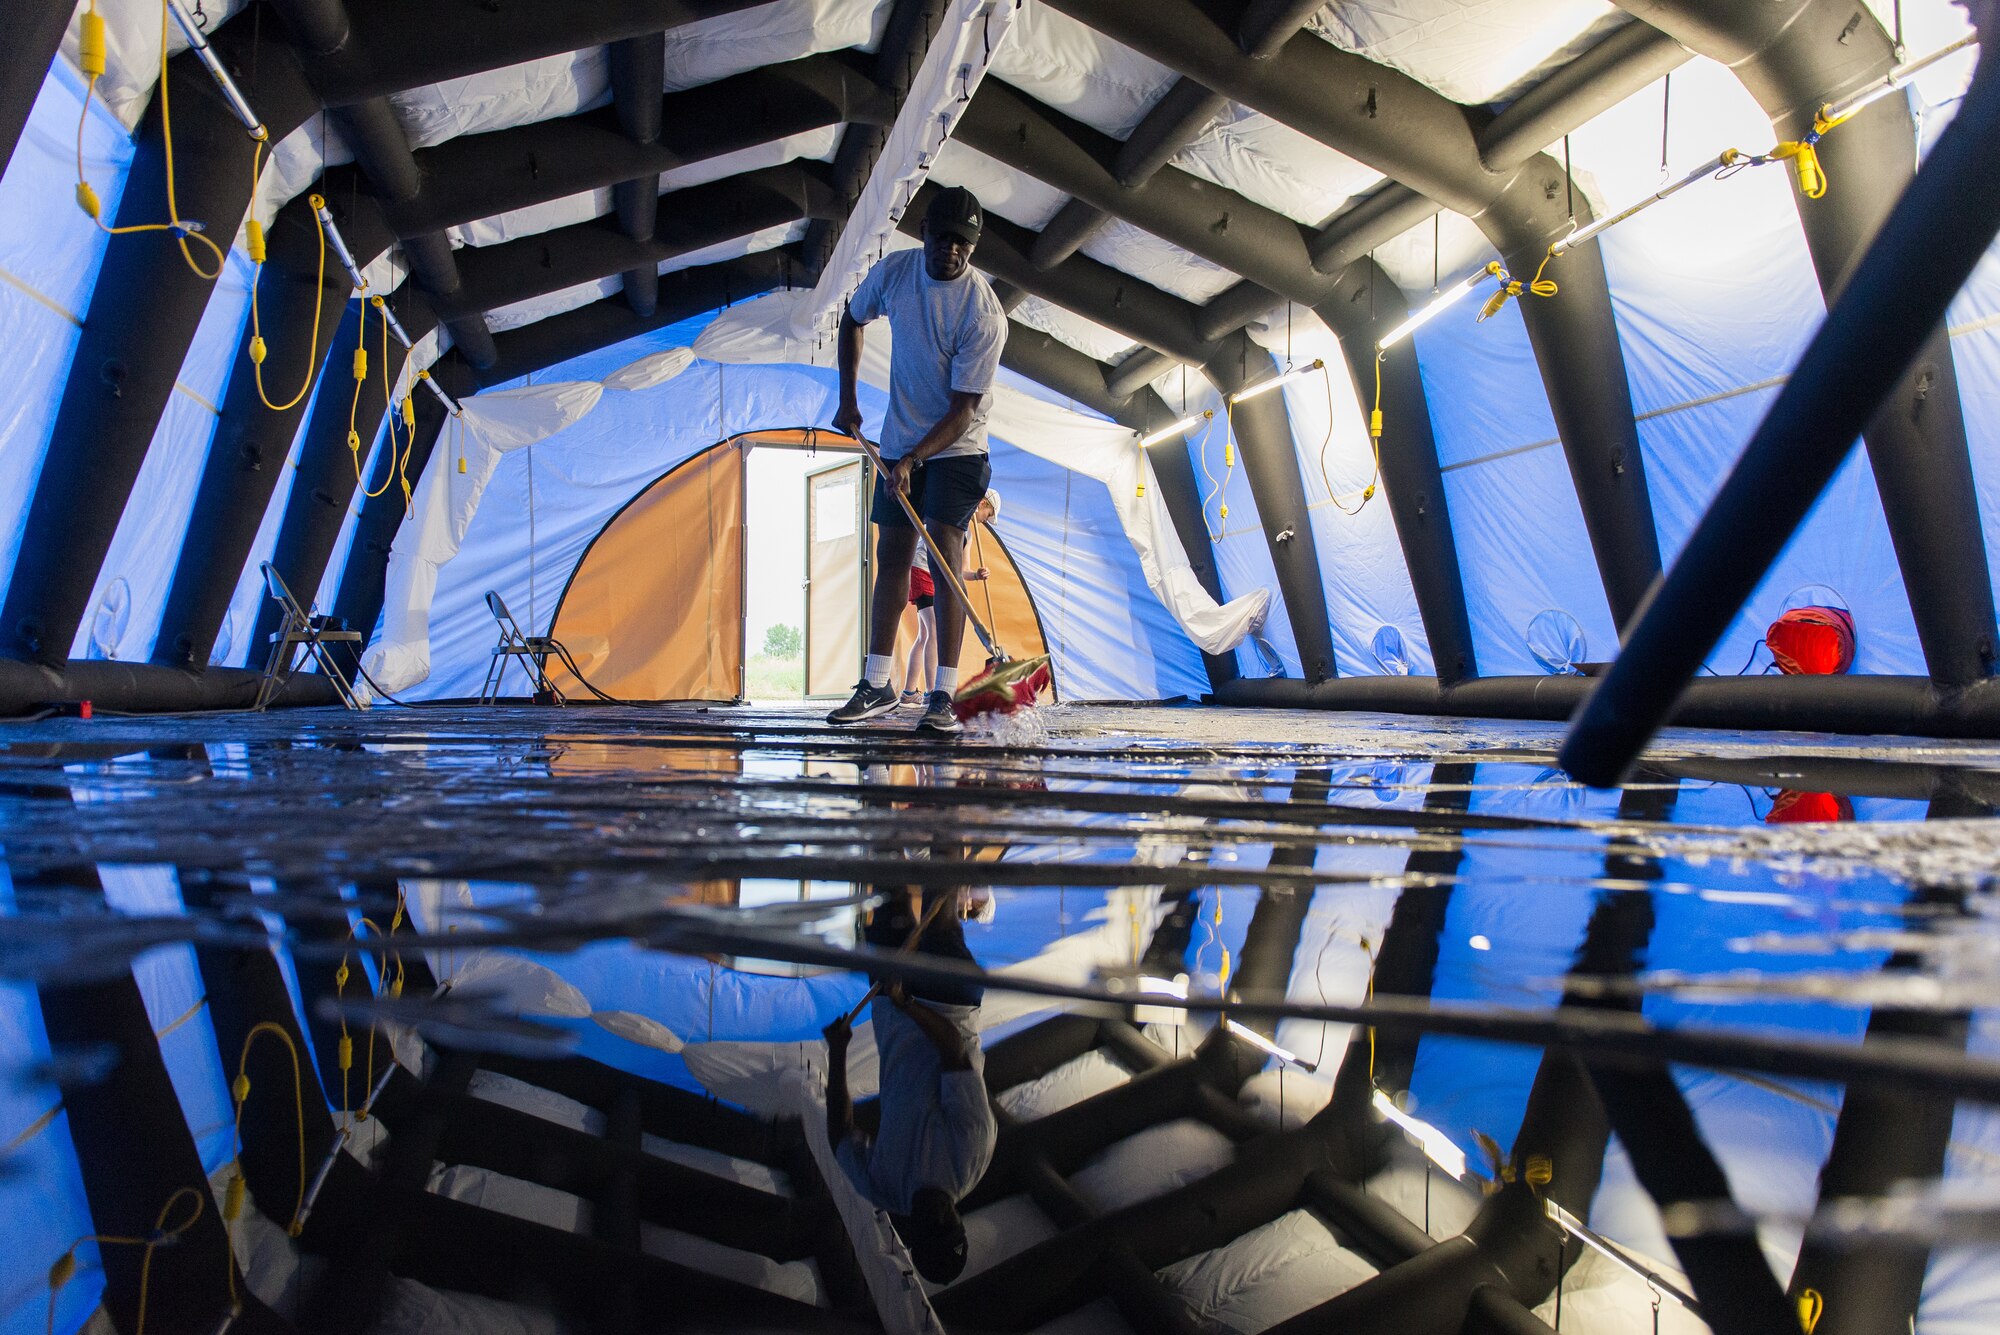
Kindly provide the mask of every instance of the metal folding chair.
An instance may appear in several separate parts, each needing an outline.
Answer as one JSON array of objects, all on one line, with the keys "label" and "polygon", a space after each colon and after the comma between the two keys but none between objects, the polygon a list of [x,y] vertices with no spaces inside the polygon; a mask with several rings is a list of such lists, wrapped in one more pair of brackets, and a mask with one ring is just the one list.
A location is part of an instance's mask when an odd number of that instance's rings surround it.
[{"label": "metal folding chair", "polygon": [[298,651],[302,648],[334,684],[342,703],[351,710],[365,708],[355,693],[350,676],[336,662],[328,646],[338,643],[352,644],[358,660],[364,636],[329,617],[317,615],[312,608],[302,608],[270,561],[259,563],[268,596],[279,604],[282,614],[282,626],[269,637],[271,646],[253,710],[264,711],[303,664]]},{"label": "metal folding chair", "polygon": [[545,672],[546,659],[552,655],[567,662],[567,654],[560,642],[549,636],[532,636],[524,633],[497,591],[487,591],[485,601],[500,628],[500,640],[490,655],[489,666],[479,699],[481,704],[496,704],[506,665],[516,659],[523,660],[523,670],[529,673],[536,697],[544,695],[555,704],[565,704],[565,698]]}]

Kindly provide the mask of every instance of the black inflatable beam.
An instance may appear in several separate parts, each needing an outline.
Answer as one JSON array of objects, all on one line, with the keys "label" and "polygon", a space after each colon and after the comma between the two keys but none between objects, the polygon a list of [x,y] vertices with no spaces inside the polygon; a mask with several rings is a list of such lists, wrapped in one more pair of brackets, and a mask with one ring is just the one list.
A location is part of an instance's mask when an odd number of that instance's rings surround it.
[{"label": "black inflatable beam", "polygon": [[[1624,650],[1572,725],[1559,759],[1569,774],[1594,785],[1613,785],[1673,709],[1696,670],[1805,518],[1862,431],[1891,395],[2000,229],[2000,63],[1987,53],[1959,110],[1840,293],[1823,325],[1625,643]],[[1984,715],[1990,680],[1931,694],[1927,732],[1942,718]]]},{"label": "black inflatable beam", "polygon": [[3,175],[49,72],[74,12],[74,6],[65,0],[20,0],[9,8],[10,59],[0,68],[0,175]]},{"label": "black inflatable beam", "polygon": [[[1177,419],[1167,405],[1150,389],[1141,394],[1114,397],[1105,390],[1109,367],[1038,330],[1010,320],[1008,338],[1002,354],[1003,365],[1145,436]],[[1218,604],[1225,601],[1208,529],[1202,518],[1199,490],[1185,435],[1175,435],[1146,447],[1163,502],[1198,583]],[[1239,673],[1234,655],[1202,655],[1212,689],[1235,679]]]},{"label": "black inflatable beam", "polygon": [[[297,467],[270,559],[274,567],[299,601],[312,602],[321,584],[359,481],[354,456],[347,441],[351,423],[364,455],[379,431],[388,406],[378,386],[385,375],[391,386],[398,382],[409,353],[391,338],[386,365],[382,363],[380,314],[369,309],[370,383],[356,398],[349,378],[343,394],[338,374],[314,404],[301,441]],[[415,341],[426,337],[435,325],[434,315],[404,292],[390,301],[405,329]],[[270,635],[277,631],[282,613],[267,597],[260,602],[248,663],[260,666]],[[359,334],[363,306],[356,302],[335,334],[334,352],[350,355]]]},{"label": "black inflatable beam", "polygon": [[[1847,734],[1895,734],[1949,738],[2000,739],[2000,688],[1986,682],[1961,692],[1940,692],[1927,677],[1699,677],[1687,683],[1684,695],[1670,696],[1661,723],[1703,728],[1820,731]],[[1602,683],[1582,677],[1486,677],[1445,688],[1433,678],[1356,676],[1309,687],[1303,682],[1239,680],[1216,692],[1215,703],[1245,707],[1326,709],[1552,721],[1568,720]],[[1634,755],[1650,730],[1634,741]]]},{"label": "black inflatable beam", "polygon": [[[624,111],[614,108],[458,137],[413,152],[422,176],[421,188],[407,200],[383,205],[393,228],[402,237],[432,232],[594,190],[657,177],[662,173],[837,123],[884,123],[894,112],[888,96],[844,55],[825,54],[745,72],[697,88],[666,93],[657,99],[659,127],[652,140],[638,141],[624,130]],[[663,51],[657,34],[645,46]]]},{"label": "black inflatable beam", "polygon": [[[1956,370],[1948,332],[1941,318],[1864,432],[1864,441],[1929,672],[1943,687],[1965,686],[1993,674],[2000,639]],[[1840,0],[1785,0],[1778,4],[1745,5],[1733,0],[1620,0],[1623,6],[1729,66],[1758,99],[1781,142],[1810,135],[1818,112],[1833,99],[1886,76],[1898,59],[1891,38],[1874,16]],[[1820,200],[1794,195],[1822,289],[1831,303],[1917,170],[1917,128],[1906,96],[1886,97],[1826,135],[1817,148],[1832,185]]]},{"label": "black inflatable beam", "polygon": [[[233,366],[164,607],[151,661],[171,666],[206,668],[224,617],[312,396],[299,391],[311,379],[334,373],[324,381],[327,396],[345,401],[355,333],[352,320],[341,319],[352,286],[328,246],[322,276],[318,227],[303,196],[279,211],[268,237],[269,257],[258,282],[260,320],[269,349],[262,392],[246,353]],[[266,404],[288,402],[301,396],[281,412]]]},{"label": "black inflatable beam", "polygon": [[[66,660],[125,506],[215,284],[191,271],[169,233],[150,232],[113,238],[98,274],[29,510],[17,562],[0,609],[0,654],[55,664]],[[218,245],[228,247],[249,207],[251,143],[204,68],[185,52],[170,63],[179,207],[185,219],[199,220]],[[257,70],[256,104],[274,138],[282,138],[319,108],[292,49],[269,29],[260,39],[253,24],[233,23],[220,26],[211,42],[226,63]],[[119,225],[160,222],[165,208],[165,155],[157,97],[146,113],[115,221]]]},{"label": "black inflatable beam", "polygon": [[531,5],[502,7],[486,3],[463,3],[423,11],[421,27],[414,27],[408,0],[286,0],[286,20],[325,54],[316,61],[315,77],[330,106],[341,106],[530,61],[653,34],[754,8],[764,0],[593,0],[589,5]]},{"label": "black inflatable beam", "polygon": [[[1268,544],[1298,651],[1305,684],[1317,684],[1337,675],[1327,602],[1295,441],[1282,392],[1266,393],[1232,410],[1231,422]],[[1274,357],[1239,333],[1226,342],[1224,353],[1206,363],[1204,371],[1225,397],[1280,373]]]},{"label": "black inflatable beam", "polygon": [[[1407,76],[1303,33],[1266,61],[1251,60],[1240,52],[1226,27],[1239,5],[1196,6],[1191,0],[1168,0],[1133,8],[1113,0],[1051,0],[1056,8],[1205,84],[1375,168],[1474,220],[1522,282],[1534,276],[1550,245],[1572,227],[1562,165],[1540,153],[1509,173],[1491,172],[1481,155],[1472,114]],[[1552,274],[1563,286],[1559,298],[1526,300],[1522,314],[1561,438],[1613,619],[1627,625],[1660,568],[1659,549],[1624,363],[1600,251],[1592,243],[1572,250]],[[1201,202],[1214,198],[1213,187],[1174,202],[1145,199],[1175,175],[1165,171],[1125,200],[1103,191],[1102,205],[1291,299],[1313,304],[1325,296],[1303,235],[1288,219],[1289,236],[1237,203],[1222,217],[1199,218]],[[1047,133],[1028,123],[1017,109],[1004,107],[1007,128],[1026,138],[1019,154],[1062,159]],[[1588,221],[1588,203],[1578,196],[1576,221]],[[1096,184],[1066,163],[1087,190]],[[994,84],[975,97],[971,114]]]},{"label": "black inflatable beam", "polygon": [[[1391,511],[1439,680],[1448,686],[1478,675],[1476,650],[1470,627],[1463,578],[1425,387],[1413,352],[1407,348],[1378,362],[1385,433],[1378,443],[1382,488]],[[1409,304],[1397,284],[1371,259],[1361,259],[1342,274],[1336,293],[1314,309],[1337,335],[1364,414],[1375,406],[1378,338],[1405,315]]]},{"label": "black inflatable beam", "polygon": [[[1174,83],[1128,136],[1112,167],[1125,186],[1140,186],[1196,138],[1227,104],[1227,99],[1185,76]],[[1323,5],[1312,0],[1258,0],[1245,11],[1237,33],[1240,46],[1253,59],[1267,58],[1298,32]],[[1111,214],[1073,197],[1042,230],[1031,255],[1037,268],[1048,269],[1071,256],[1111,219]]]},{"label": "black inflatable beam", "polygon": [[[834,185],[850,213],[883,148],[889,129],[926,54],[948,0],[894,0],[885,30],[871,67],[875,81],[888,97],[887,115],[877,122],[850,117],[836,150],[833,166]],[[840,219],[815,220],[808,229],[803,248],[809,274],[816,280],[830,256],[845,221],[845,215]]]},{"label": "black inflatable beam", "polygon": [[[820,165],[794,162],[676,191],[663,198],[652,237],[642,241],[629,238],[614,218],[597,219],[462,252],[458,267],[461,284],[453,293],[430,292],[430,301],[442,318],[487,311],[617,275],[632,268],[672,262],[687,254],[807,218],[834,216],[841,209]],[[494,362],[476,363],[483,371]]]},{"label": "black inflatable beam", "polygon": [[[665,67],[664,42],[656,35],[614,42],[607,50],[615,113],[624,137],[641,148],[658,142],[662,129]],[[649,171],[613,184],[613,214],[627,239],[646,242],[654,236],[658,210],[658,174]],[[636,315],[647,316],[656,309],[658,297],[658,271],[654,265],[640,264],[623,272],[623,294]]]},{"label": "black inflatable beam", "polygon": [[[369,640],[384,601],[386,569],[392,544],[406,514],[408,504],[398,480],[397,455],[404,457],[403,470],[413,493],[450,417],[437,396],[421,391],[415,395],[415,422],[406,451],[397,448],[395,439],[384,436],[368,475],[368,491],[377,493],[363,501],[331,613]],[[467,364],[448,356],[430,368],[434,380],[455,398],[466,398],[477,388]],[[396,422],[397,433],[401,437],[404,429]]]}]

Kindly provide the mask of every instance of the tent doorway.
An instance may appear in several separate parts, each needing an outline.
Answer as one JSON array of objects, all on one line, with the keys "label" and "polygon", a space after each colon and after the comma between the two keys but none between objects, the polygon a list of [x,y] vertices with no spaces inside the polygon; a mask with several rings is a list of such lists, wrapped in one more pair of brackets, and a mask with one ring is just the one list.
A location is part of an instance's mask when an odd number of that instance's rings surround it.
[{"label": "tent doorway", "polygon": [[[621,508],[587,546],[559,602],[550,632],[569,647],[593,685],[621,699],[729,701],[844,697],[861,674],[874,536],[866,514],[873,487],[872,469],[856,450],[829,445],[819,432],[801,429],[750,433],[711,446],[652,481]],[[970,585],[975,610],[1012,654],[1023,657],[1047,652],[1031,594],[997,532],[976,524],[967,545],[967,565],[986,568],[990,578]],[[797,626],[801,641],[796,675],[784,682],[769,674],[773,627]],[[914,608],[905,608],[893,677],[900,689],[918,625]],[[959,663],[963,680],[983,668],[985,652],[969,628]],[[566,672],[551,670],[558,687],[574,699],[586,689]]]}]

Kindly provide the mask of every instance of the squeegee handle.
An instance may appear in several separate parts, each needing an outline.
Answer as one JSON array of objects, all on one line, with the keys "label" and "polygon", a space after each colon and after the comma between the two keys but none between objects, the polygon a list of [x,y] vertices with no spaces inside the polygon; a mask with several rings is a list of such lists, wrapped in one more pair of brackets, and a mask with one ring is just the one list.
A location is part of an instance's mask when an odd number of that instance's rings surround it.
[{"label": "squeegee handle", "polygon": [[[990,658],[1004,661],[1009,657],[998,646],[992,633],[981,621],[973,610],[972,602],[958,571],[947,564],[939,567],[960,598],[967,617]],[[928,531],[905,491],[889,488],[897,498],[910,521],[920,535]],[[886,474],[890,471],[875,445],[863,436],[857,435],[853,439],[857,440],[879,472]]]}]

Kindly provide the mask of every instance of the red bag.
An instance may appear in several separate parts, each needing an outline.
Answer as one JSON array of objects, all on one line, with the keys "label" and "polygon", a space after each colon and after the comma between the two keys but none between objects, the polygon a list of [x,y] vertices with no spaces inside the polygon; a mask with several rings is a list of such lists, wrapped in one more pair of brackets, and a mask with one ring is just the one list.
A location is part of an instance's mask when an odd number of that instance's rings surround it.
[{"label": "red bag", "polygon": [[1767,629],[1766,643],[1779,669],[1786,674],[1834,675],[1848,672],[1855,655],[1855,630],[1852,616],[1847,610],[1820,606],[1808,606],[1787,611]]}]

